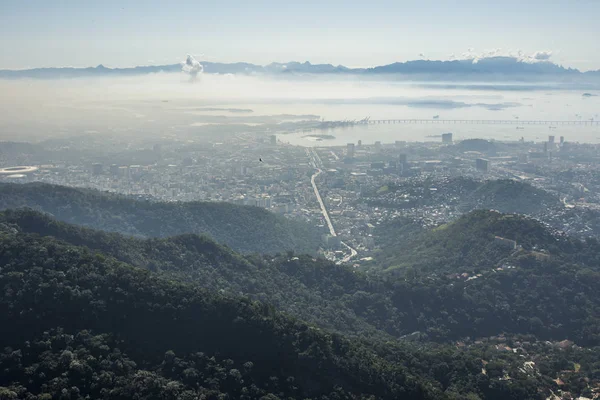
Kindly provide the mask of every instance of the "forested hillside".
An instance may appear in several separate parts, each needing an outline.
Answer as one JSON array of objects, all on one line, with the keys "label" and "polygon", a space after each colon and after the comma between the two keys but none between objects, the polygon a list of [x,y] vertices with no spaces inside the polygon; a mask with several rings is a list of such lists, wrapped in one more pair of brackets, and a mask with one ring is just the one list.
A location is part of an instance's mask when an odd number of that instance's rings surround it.
[{"label": "forested hillside", "polygon": [[376,233],[380,237],[386,239],[377,258],[380,265],[396,268],[410,267],[422,270],[442,272],[456,272],[457,268],[464,272],[491,268],[518,250],[498,242],[495,238],[500,237],[516,241],[517,246],[530,250],[540,250],[549,251],[559,254],[564,251],[570,252],[578,241],[570,239],[533,219],[514,214],[505,214],[493,211],[477,210],[462,216],[455,221],[427,230],[419,228],[409,221],[403,220],[381,226]]},{"label": "forested hillside", "polygon": [[[599,350],[591,347],[600,345],[599,294],[598,243],[565,239],[543,258],[528,249],[510,259],[511,267],[467,276],[430,274],[417,269],[410,275],[360,273],[311,257],[288,254],[267,257],[239,255],[205,237],[186,235],[165,239],[138,239],[69,225],[32,211],[8,211],[0,215],[0,324],[5,348],[0,358],[0,394],[6,398],[130,398],[135,392],[141,399],[212,398],[225,394],[231,398],[363,398],[542,399],[557,385],[553,380],[563,378],[563,389],[586,394],[600,381]],[[469,218],[515,230],[527,229],[537,241],[555,239],[552,234],[512,219],[505,221],[491,213],[473,213]],[[339,333],[328,333],[296,320],[297,316]],[[555,347],[566,338],[588,349]],[[506,345],[520,350],[516,353],[502,353]],[[446,229],[465,229],[466,238],[469,230],[459,224]],[[446,344],[459,339],[466,345]],[[418,331],[402,340],[392,339]],[[536,366],[523,368],[524,360]],[[263,301],[244,300],[246,295]],[[470,232],[478,235],[483,226]]]},{"label": "forested hillside", "polygon": [[359,343],[319,331],[303,323],[281,316],[269,306],[242,299],[231,299],[201,290],[195,286],[169,281],[85,249],[59,243],[55,239],[19,234],[4,226],[0,235],[0,284],[5,292],[0,299],[0,324],[5,348],[0,361],[3,373],[0,381],[2,398],[48,398],[169,399],[222,398],[272,399],[281,398],[379,398],[436,399],[445,397],[441,385],[419,370],[409,373],[400,360],[386,360]]},{"label": "forested hillside", "polygon": [[0,209],[28,207],[49,213],[59,220],[103,230],[147,237],[164,237],[187,233],[206,234],[218,242],[244,253],[273,253],[291,250],[298,252],[314,254],[320,246],[320,233],[316,229],[305,223],[288,219],[257,207],[239,206],[227,203],[202,202],[180,203],[169,203],[138,201],[121,196],[92,190],[37,183],[22,185],[18,184],[0,183]]},{"label": "forested hillside", "polygon": [[[582,242],[567,238],[557,239],[552,233],[535,221],[521,217],[481,211],[472,213],[440,230],[425,233],[436,238],[404,256],[407,264],[390,272],[365,274],[321,259],[285,254],[274,256],[242,256],[207,239],[190,234],[166,239],[135,239],[65,224],[34,212],[4,212],[0,220],[20,231],[53,236],[79,246],[84,246],[128,263],[151,270],[178,281],[195,282],[207,289],[234,296],[242,295],[274,305],[279,310],[327,329],[350,335],[384,338],[385,334],[398,337],[419,331],[424,338],[442,342],[466,337],[483,337],[504,333],[526,333],[553,340],[571,339],[583,344],[600,345],[600,320],[592,310],[600,305],[600,296],[595,289],[600,273],[598,266],[600,247],[596,241]],[[509,236],[509,232],[527,234],[526,247],[512,256],[502,248],[498,253],[481,244],[493,239],[493,232]],[[464,248],[469,249],[468,257],[482,263],[468,265],[459,262]],[[496,263],[485,264],[485,257],[500,256]],[[535,245],[546,247],[548,253],[532,250]],[[578,314],[570,311],[572,303],[579,303]]]},{"label": "forested hillside", "polygon": [[465,205],[469,210],[476,209],[493,209],[507,213],[535,214],[548,208],[555,207],[560,205],[560,200],[556,197],[545,191],[534,187],[527,183],[509,179],[485,181],[465,199]]},{"label": "forested hillside", "polygon": [[[6,211],[0,214],[0,221],[15,227],[21,232],[34,233],[45,236],[52,236],[74,245],[87,247],[132,265],[150,270],[184,282],[194,281],[203,287],[223,294],[249,296],[276,306],[280,310],[305,320],[313,322],[324,328],[345,332],[375,333],[374,328],[358,316],[352,308],[343,306],[339,301],[339,295],[351,290],[367,289],[369,285],[364,276],[354,273],[344,266],[339,266],[327,261],[300,254],[296,257],[287,253],[274,256],[243,256],[217,243],[208,237],[188,234],[167,238],[144,239],[129,237],[116,233],[110,233],[64,223],[47,216],[31,210]],[[334,290],[337,284],[343,284],[344,290]]]}]

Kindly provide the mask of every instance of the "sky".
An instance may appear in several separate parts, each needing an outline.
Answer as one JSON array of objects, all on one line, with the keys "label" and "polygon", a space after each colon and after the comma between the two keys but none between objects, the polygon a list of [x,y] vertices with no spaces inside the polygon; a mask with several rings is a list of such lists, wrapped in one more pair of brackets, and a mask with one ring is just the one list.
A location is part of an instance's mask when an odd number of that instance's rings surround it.
[{"label": "sky", "polygon": [[163,0],[126,1],[34,0],[0,0],[0,69],[16,69],[61,66],[87,67],[102,64],[110,67],[173,64],[184,60],[187,53],[201,60],[219,62],[249,62],[259,64],[294,61],[340,64],[352,67],[367,67],[423,58],[447,60],[461,55],[471,49],[471,53],[513,54],[520,49],[525,55],[541,51],[552,52],[552,62],[586,71],[600,69],[600,53],[598,49],[600,0],[417,0],[372,0],[368,1],[328,0],[315,1],[255,0],[176,1],[172,4]]}]

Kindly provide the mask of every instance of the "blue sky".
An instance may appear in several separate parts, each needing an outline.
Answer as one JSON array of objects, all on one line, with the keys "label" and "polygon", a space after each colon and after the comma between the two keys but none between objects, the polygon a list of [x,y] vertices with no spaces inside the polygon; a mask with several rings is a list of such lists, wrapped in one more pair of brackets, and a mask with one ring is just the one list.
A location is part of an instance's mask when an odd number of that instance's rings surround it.
[{"label": "blue sky", "polygon": [[125,66],[174,63],[185,58],[187,52],[200,59],[223,62],[243,61],[264,64],[274,61],[306,61],[354,66],[370,66],[422,58],[449,59],[452,54],[458,56],[472,47],[474,53],[500,48],[502,52],[521,50],[526,54],[552,50],[554,62],[584,70],[600,69],[600,26],[596,19],[600,13],[600,0],[465,0],[409,1],[399,0],[345,1],[331,0],[279,1],[265,0],[243,1],[176,1],[177,5],[155,0],[140,1],[0,0],[0,69],[54,66],[94,66],[101,63],[108,66]]}]

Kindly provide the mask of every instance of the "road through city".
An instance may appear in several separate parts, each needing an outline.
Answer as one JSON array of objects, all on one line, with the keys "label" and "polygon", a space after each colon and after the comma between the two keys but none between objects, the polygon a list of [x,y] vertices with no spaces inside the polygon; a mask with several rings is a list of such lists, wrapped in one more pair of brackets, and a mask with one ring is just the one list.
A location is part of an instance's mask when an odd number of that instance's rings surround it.
[{"label": "road through city", "polygon": [[[322,172],[322,162],[320,158],[314,149],[309,149],[308,152],[311,158],[313,165],[317,170],[311,177],[311,182],[314,192],[319,204],[324,218],[327,224],[331,236],[337,236],[334,228],[325,205],[319,192],[318,187],[316,183],[316,179]],[[336,262],[340,264],[348,262],[358,254],[356,250],[344,242],[341,242],[342,246],[344,246],[351,253],[347,255],[342,259]]]}]

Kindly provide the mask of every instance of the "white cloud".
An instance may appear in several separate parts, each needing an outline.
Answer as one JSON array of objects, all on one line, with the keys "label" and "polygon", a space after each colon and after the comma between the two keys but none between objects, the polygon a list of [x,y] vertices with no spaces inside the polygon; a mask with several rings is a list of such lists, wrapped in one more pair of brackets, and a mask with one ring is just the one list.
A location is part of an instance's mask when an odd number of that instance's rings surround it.
[{"label": "white cloud", "polygon": [[[531,63],[542,62],[549,62],[554,52],[550,51],[537,51],[531,54],[527,54],[520,50],[510,50],[506,51],[500,48],[492,49],[481,52],[474,52],[472,48],[471,48],[461,54],[460,59],[466,60],[470,60],[475,64],[484,59],[499,57],[506,57],[513,58],[521,62]],[[451,54],[450,59],[454,59]]]},{"label": "white cloud", "polygon": [[552,55],[552,51],[536,51],[532,56],[534,59],[542,61],[546,61],[549,60]]},{"label": "white cloud", "polygon": [[198,76],[203,73],[203,67],[193,56],[188,54],[186,60],[182,64],[182,71],[190,75],[191,80],[195,80]]}]

